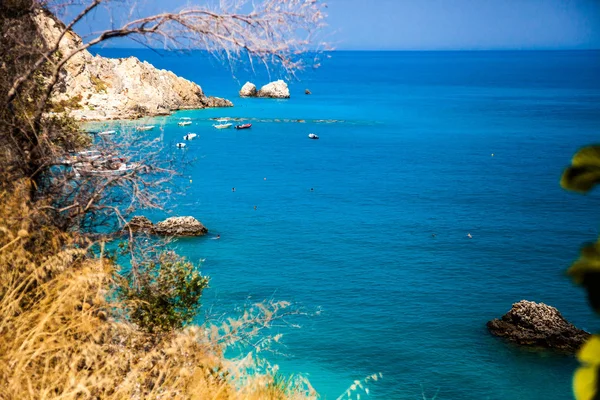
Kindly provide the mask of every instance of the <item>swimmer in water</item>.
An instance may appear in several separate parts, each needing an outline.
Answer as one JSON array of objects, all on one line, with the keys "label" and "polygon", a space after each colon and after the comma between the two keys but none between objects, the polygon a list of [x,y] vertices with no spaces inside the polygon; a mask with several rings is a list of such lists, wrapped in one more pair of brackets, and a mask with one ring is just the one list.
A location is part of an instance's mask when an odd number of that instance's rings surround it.
[{"label": "swimmer in water", "polygon": [[232,192],[235,192],[235,187],[233,187],[232,190]]},{"label": "swimmer in water", "polygon": [[472,239],[472,235],[469,233],[468,232],[467,237],[470,239]]},{"label": "swimmer in water", "polygon": [[314,191],[314,189],[312,188],[310,188],[310,191]]},{"label": "swimmer in water", "polygon": [[257,210],[257,206],[255,204],[254,209],[255,210]]}]

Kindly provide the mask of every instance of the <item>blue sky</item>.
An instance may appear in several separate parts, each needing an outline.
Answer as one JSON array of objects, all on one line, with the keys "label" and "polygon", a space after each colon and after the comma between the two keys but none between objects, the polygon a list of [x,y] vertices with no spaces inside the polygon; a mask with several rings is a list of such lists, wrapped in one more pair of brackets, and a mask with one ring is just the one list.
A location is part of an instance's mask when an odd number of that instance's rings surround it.
[{"label": "blue sky", "polygon": [[[328,0],[328,25],[325,40],[333,44],[336,49],[384,50],[472,50],[525,49],[600,49],[600,0]],[[136,12],[142,14],[176,9],[186,5],[207,3],[203,1],[174,0],[148,0],[140,3]],[[93,29],[99,29],[105,26],[106,12],[100,11],[89,22]],[[135,43],[128,41],[118,46],[133,47]],[[82,25],[78,30],[81,34],[90,28]]]},{"label": "blue sky", "polygon": [[337,48],[360,49],[531,49],[600,48],[600,0],[328,0],[330,27],[338,33],[332,38]]}]

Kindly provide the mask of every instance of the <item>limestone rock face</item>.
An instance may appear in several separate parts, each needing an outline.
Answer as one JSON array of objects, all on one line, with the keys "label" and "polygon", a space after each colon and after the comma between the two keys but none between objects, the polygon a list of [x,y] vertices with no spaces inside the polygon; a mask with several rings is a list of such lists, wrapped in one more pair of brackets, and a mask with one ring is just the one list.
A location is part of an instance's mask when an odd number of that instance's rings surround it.
[{"label": "limestone rock face", "polygon": [[154,232],[159,235],[168,236],[200,236],[205,234],[209,231],[204,225],[194,218],[189,216],[184,217],[171,217],[154,225]]},{"label": "limestone rock face", "polygon": [[577,328],[566,320],[556,308],[540,303],[523,300],[512,305],[512,309],[500,319],[495,319],[487,323],[487,327],[492,334],[503,337],[518,344],[523,345],[557,349],[569,352],[576,352],[585,342],[590,337],[589,333]]},{"label": "limestone rock face", "polygon": [[257,95],[257,90],[256,86],[252,83],[250,82],[246,82],[238,94],[242,97],[256,97]]},{"label": "limestone rock face", "polygon": [[290,94],[288,86],[283,80],[278,80],[265,85],[258,91],[257,95],[258,97],[279,98],[290,98]]},{"label": "limestone rock face", "polygon": [[[147,116],[164,115],[176,110],[212,107],[230,107],[234,105],[228,100],[206,96],[198,85],[167,70],[160,70],[146,62],[142,62],[135,57],[112,59],[93,55],[86,50],[75,55],[67,63],[61,74],[59,84],[53,95],[53,103],[67,103],[69,112],[75,119],[84,120],[132,119]],[[46,13],[40,12],[34,17],[48,43],[55,43],[63,27],[62,23]],[[59,47],[62,54],[68,54],[81,44],[81,38],[72,32],[68,32],[61,41]]]}]

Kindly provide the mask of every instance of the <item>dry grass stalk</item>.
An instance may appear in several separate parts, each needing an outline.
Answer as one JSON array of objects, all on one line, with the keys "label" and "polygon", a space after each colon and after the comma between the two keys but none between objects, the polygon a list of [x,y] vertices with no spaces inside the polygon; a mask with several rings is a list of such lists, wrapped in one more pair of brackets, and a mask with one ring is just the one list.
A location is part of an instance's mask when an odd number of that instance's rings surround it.
[{"label": "dry grass stalk", "polygon": [[[283,399],[307,398],[315,394],[303,379],[284,381],[276,376],[276,368],[250,355],[232,360],[223,358],[224,344],[233,345],[256,336],[261,331],[256,327],[268,327],[275,320],[278,310],[266,305],[258,306],[258,314],[246,313],[241,321],[230,320],[211,331],[197,326],[167,334],[149,335],[126,320],[127,304],[110,300],[116,298],[112,293],[115,265],[103,258],[90,258],[87,249],[65,235],[52,242],[47,232],[28,232],[37,217],[18,196],[19,191],[27,192],[27,184],[20,184],[17,193],[0,193],[0,289],[0,399],[8,399],[154,399],[171,398],[204,399]],[[35,251],[43,239],[44,252]],[[253,327],[244,330],[239,327]]]}]

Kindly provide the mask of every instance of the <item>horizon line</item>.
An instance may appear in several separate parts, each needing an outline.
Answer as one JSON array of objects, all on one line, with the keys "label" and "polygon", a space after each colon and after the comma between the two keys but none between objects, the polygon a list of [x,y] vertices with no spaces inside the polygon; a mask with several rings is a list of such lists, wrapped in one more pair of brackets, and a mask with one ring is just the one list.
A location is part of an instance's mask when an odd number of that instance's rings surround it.
[{"label": "horizon line", "polygon": [[[325,53],[332,52],[559,52],[572,51],[576,52],[587,51],[600,51],[600,47],[598,48],[543,48],[537,49],[533,48],[529,49],[510,48],[488,49],[340,49],[318,50],[314,49],[305,51],[308,52],[321,52]],[[90,46],[90,49],[109,49],[132,50],[168,51],[180,51],[184,52],[193,51],[209,51],[202,49],[168,49],[160,48],[138,47],[104,46],[98,45]]]}]

